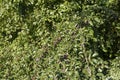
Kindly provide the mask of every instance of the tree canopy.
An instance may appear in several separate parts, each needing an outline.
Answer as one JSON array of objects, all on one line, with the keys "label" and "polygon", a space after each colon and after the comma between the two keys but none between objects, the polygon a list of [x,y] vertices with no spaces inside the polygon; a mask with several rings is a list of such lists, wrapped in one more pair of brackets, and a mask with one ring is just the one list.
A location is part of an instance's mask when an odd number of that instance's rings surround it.
[{"label": "tree canopy", "polygon": [[1,0],[0,3],[0,56],[0,79],[17,80],[15,79],[32,80],[61,80],[106,80],[116,80],[120,79],[120,61],[119,63],[120,55],[119,57],[120,51],[120,1],[118,0],[8,0]]}]

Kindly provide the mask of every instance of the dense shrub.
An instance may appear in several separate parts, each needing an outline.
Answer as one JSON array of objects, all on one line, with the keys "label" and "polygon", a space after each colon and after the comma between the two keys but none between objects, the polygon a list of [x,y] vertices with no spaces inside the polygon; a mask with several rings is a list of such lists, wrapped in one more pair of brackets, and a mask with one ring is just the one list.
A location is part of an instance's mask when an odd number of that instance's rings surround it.
[{"label": "dense shrub", "polygon": [[15,79],[32,80],[42,80],[46,79],[55,80],[95,80],[118,80],[120,75],[119,74],[119,64],[120,42],[120,11],[119,4],[120,4],[119,0],[80,0],[81,1],[75,0],[9,0],[0,1],[0,41],[0,79],[17,80]]}]

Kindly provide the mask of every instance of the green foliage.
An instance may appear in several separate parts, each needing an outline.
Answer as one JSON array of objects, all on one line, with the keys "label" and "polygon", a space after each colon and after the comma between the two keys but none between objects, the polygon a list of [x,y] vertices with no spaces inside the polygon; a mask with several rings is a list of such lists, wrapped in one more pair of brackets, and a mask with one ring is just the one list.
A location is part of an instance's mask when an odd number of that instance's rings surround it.
[{"label": "green foliage", "polygon": [[119,0],[79,0],[81,1],[75,0],[10,0],[8,1],[6,0],[0,2],[0,42],[0,79],[17,80],[15,79],[32,80],[72,80],[115,80],[119,80],[119,68],[120,38],[120,11],[119,4],[120,4]]}]

